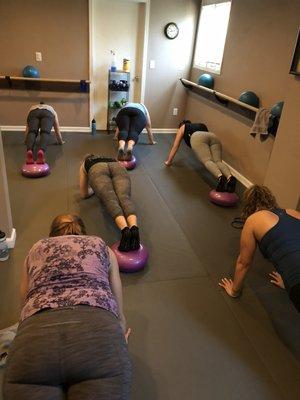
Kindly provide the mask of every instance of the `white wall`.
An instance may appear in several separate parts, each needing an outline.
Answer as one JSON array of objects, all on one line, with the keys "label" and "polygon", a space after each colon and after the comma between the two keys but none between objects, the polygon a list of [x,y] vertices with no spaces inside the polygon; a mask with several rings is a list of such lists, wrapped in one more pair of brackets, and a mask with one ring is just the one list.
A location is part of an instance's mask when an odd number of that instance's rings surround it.
[{"label": "white wall", "polygon": [[[93,54],[92,58],[93,66],[93,70],[92,77],[94,90],[93,101],[93,108],[92,112],[96,119],[97,125],[97,129],[106,129],[107,109],[108,72],[111,61],[110,49],[115,50],[117,59],[117,68],[122,70],[123,62],[123,58],[131,59],[131,80],[135,75],[135,64],[137,43],[139,38],[138,32],[140,28],[139,23],[139,15],[140,5],[135,2],[125,0],[92,0],[92,44]],[[130,94],[134,93],[131,87]]]}]

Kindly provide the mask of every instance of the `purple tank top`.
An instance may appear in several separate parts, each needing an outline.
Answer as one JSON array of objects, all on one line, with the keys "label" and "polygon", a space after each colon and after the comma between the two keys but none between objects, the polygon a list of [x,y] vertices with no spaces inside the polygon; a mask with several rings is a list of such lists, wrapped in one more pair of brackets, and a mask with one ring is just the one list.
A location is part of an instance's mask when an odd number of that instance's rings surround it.
[{"label": "purple tank top", "polygon": [[69,235],[46,238],[39,241],[32,247],[25,261],[28,275],[29,285],[24,307],[21,312],[21,321],[44,309],[51,308],[70,307],[81,304],[102,308],[111,312],[118,317],[118,305],[109,285],[108,274],[110,263],[108,249],[103,240],[95,236],[84,236]]}]

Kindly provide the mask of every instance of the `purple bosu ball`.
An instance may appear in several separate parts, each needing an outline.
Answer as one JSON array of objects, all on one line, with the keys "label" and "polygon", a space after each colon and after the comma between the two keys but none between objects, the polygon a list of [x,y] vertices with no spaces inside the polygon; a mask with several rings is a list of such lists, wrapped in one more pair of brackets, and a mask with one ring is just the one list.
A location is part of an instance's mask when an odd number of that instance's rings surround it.
[{"label": "purple bosu ball", "polygon": [[49,174],[50,173],[50,169],[48,164],[47,163],[41,164],[33,163],[35,164],[24,164],[22,167],[21,172],[23,176],[31,178],[36,178],[43,177]]},{"label": "purple bosu ball", "polygon": [[209,197],[212,203],[222,206],[227,207],[232,207],[236,205],[239,199],[237,195],[235,193],[223,192],[219,192],[215,190],[211,190],[209,194]]},{"label": "purple bosu ball", "polygon": [[133,170],[136,166],[136,159],[133,155],[131,159],[132,160],[126,161],[119,161],[120,164],[128,170]]},{"label": "purple bosu ball", "polygon": [[140,249],[127,252],[121,252],[118,248],[120,241],[111,246],[111,248],[115,254],[118,261],[120,271],[129,273],[132,272],[136,272],[144,268],[147,262],[148,258],[148,252],[145,246],[142,244],[140,244]]}]

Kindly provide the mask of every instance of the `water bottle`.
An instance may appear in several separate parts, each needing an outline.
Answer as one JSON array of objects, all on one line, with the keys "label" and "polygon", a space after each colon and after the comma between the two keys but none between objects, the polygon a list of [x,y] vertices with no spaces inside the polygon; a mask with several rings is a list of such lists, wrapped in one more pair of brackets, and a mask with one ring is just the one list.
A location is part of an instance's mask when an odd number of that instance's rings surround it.
[{"label": "water bottle", "polygon": [[112,59],[111,60],[111,64],[110,68],[111,72],[115,72],[117,71],[116,64],[116,56],[114,51],[112,49],[111,51],[111,55]]},{"label": "water bottle", "polygon": [[93,120],[91,122],[91,134],[94,135],[96,134],[96,121],[93,117]]},{"label": "water bottle", "polygon": [[4,232],[0,231],[0,261],[6,261],[9,257],[9,252],[8,247],[6,241],[6,236]]}]

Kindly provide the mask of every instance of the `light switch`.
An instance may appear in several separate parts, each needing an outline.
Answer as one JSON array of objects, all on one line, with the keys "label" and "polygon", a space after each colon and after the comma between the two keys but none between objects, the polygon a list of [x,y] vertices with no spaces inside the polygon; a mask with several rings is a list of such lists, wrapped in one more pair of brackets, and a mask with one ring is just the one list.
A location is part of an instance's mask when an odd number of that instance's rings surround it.
[{"label": "light switch", "polygon": [[149,65],[150,69],[155,69],[155,60],[150,60],[150,61]]},{"label": "light switch", "polygon": [[37,52],[35,53],[36,57],[36,61],[42,61],[42,53],[41,52]]}]

